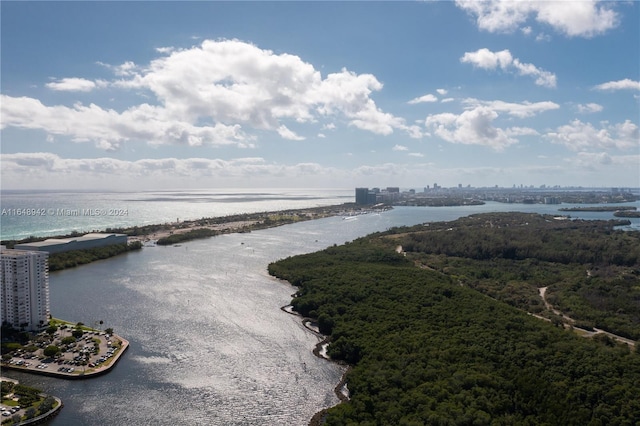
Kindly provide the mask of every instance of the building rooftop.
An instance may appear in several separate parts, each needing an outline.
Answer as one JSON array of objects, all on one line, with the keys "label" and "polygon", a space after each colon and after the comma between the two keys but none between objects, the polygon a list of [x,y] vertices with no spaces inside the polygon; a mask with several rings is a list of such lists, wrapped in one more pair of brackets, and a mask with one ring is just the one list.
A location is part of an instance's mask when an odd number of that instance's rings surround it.
[{"label": "building rooftop", "polygon": [[66,238],[59,239],[57,238],[53,238],[42,241],[28,243],[29,246],[38,247],[46,247],[54,245],[64,244],[68,243],[86,241],[98,240],[107,238],[112,237],[117,237],[126,236],[126,234],[106,233],[90,233],[82,236]]}]

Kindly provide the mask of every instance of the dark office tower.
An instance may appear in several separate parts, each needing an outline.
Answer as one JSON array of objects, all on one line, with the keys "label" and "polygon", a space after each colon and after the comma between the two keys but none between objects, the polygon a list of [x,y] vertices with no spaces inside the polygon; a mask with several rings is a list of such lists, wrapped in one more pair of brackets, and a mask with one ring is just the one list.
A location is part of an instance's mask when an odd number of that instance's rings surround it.
[{"label": "dark office tower", "polygon": [[355,200],[356,204],[359,204],[364,205],[368,204],[368,199],[369,189],[367,188],[356,188],[355,191]]}]

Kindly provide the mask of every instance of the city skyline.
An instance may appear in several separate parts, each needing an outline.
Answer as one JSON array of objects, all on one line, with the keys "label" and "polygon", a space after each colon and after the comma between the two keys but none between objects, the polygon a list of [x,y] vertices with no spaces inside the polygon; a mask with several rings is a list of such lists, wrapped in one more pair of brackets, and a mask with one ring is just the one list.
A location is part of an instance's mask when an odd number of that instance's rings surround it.
[{"label": "city skyline", "polygon": [[494,2],[111,2],[2,2],[2,81],[0,105],[2,189],[156,189],[222,187],[367,187],[373,182],[391,182],[403,188],[420,188],[427,185],[489,187],[533,186],[640,187],[640,75],[640,4],[633,2]]}]

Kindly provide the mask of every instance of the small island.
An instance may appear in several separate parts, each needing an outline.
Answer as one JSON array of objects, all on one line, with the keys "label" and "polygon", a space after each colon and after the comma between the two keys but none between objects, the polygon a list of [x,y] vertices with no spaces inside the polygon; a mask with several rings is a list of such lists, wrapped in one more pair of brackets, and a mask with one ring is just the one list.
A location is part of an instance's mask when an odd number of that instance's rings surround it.
[{"label": "small island", "polygon": [[560,208],[559,211],[568,212],[613,212],[613,216],[617,217],[632,218],[640,218],[640,214],[635,206],[591,206],[587,207],[576,207]]},{"label": "small island", "polygon": [[394,206],[406,206],[429,207],[445,207],[468,206],[484,205],[486,203],[480,200],[471,198],[449,197],[434,197],[430,198],[411,198],[399,201],[393,203]]},{"label": "small island", "polygon": [[640,218],[640,212],[636,211],[628,210],[619,210],[615,212],[614,211],[613,216],[617,217],[632,218]]},{"label": "small island", "polygon": [[589,206],[587,207],[571,207],[557,209],[560,211],[571,212],[612,212],[631,211],[635,211],[638,209],[634,206]]}]

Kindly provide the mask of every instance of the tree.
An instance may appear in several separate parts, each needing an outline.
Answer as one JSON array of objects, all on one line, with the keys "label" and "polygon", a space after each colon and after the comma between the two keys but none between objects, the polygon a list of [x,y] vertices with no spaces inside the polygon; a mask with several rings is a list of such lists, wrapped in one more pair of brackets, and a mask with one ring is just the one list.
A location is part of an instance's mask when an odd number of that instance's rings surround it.
[{"label": "tree", "polygon": [[77,328],[72,331],[72,336],[76,338],[80,338],[83,336],[84,332],[82,329],[78,328]]},{"label": "tree", "polygon": [[51,336],[56,333],[56,332],[58,329],[58,327],[54,325],[50,325],[46,330],[47,334],[49,334]]},{"label": "tree", "polygon": [[47,396],[41,403],[38,410],[40,414],[43,414],[49,411],[53,408],[55,404],[55,400],[52,396]]},{"label": "tree", "polygon": [[25,410],[25,417],[28,419],[35,417],[35,416],[37,412],[35,408],[31,407],[30,407]]},{"label": "tree", "polygon": [[105,333],[108,334],[113,334],[113,328],[107,328],[106,330],[105,328]]},{"label": "tree", "polygon": [[64,345],[68,345],[73,343],[76,342],[76,338],[72,336],[67,336],[62,339],[61,342]]},{"label": "tree", "polygon": [[57,346],[53,345],[50,345],[45,348],[43,352],[45,356],[49,357],[53,357],[56,355],[60,352],[60,350]]},{"label": "tree", "polygon": [[24,346],[19,343],[13,342],[9,342],[11,343],[2,343],[2,353],[7,353],[15,351],[24,348],[22,347]]}]

